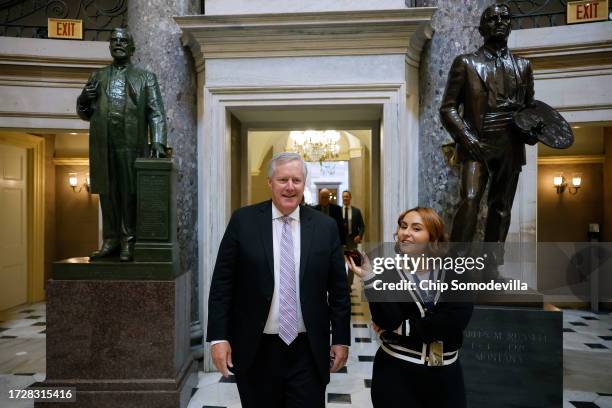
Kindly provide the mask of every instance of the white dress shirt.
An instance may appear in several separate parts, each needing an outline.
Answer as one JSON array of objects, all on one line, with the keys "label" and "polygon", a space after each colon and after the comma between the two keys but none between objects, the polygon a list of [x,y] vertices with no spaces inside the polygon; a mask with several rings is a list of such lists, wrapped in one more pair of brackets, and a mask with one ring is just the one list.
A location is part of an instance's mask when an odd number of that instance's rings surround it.
[{"label": "white dress shirt", "polygon": [[342,211],[342,217],[344,221],[345,217],[345,211],[347,211],[348,218],[347,231],[347,236],[350,235],[351,231],[352,217],[352,207],[350,206],[344,206],[343,204]]},{"label": "white dress shirt", "polygon": [[[283,215],[272,202],[272,224],[274,281],[274,290],[271,305],[265,327],[264,328],[264,333],[269,334],[278,334],[279,330],[279,284],[280,262],[280,241],[282,234],[283,222],[281,218]],[[300,207],[298,206],[292,213],[288,215],[292,219],[291,226],[294,250],[294,261],[296,281],[296,292],[298,332],[306,332],[301,309],[300,294],[300,282],[299,278],[301,238],[300,233]]]},{"label": "white dress shirt", "polygon": [[[283,221],[281,221],[282,214],[272,202],[272,226],[274,281],[274,290],[268,317],[263,332],[267,334],[278,334],[279,330],[279,296],[280,250],[280,239],[282,235]],[[300,250],[301,246],[299,206],[288,216],[292,218],[291,225],[292,235],[294,247],[294,260],[296,279],[296,292],[297,310],[298,332],[305,332],[300,300],[300,282],[299,278],[300,258]],[[211,342],[211,346],[223,342],[227,342],[227,340],[216,340]]]}]

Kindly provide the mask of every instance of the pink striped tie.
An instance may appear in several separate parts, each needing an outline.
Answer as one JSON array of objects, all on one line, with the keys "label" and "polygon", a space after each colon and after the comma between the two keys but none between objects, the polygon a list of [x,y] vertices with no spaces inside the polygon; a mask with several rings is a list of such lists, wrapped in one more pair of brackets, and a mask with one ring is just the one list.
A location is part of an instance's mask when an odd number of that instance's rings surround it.
[{"label": "pink striped tie", "polygon": [[281,218],[283,225],[280,243],[280,261],[279,284],[279,336],[287,345],[291,344],[298,334],[296,287],[295,267],[294,256],[294,249],[291,226],[292,218],[285,216]]}]

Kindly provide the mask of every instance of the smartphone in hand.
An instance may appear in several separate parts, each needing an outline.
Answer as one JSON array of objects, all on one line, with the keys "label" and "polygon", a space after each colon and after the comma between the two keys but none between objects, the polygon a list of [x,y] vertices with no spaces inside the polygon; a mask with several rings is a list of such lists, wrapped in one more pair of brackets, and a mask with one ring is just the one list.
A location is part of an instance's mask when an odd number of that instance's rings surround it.
[{"label": "smartphone in hand", "polygon": [[363,258],[361,254],[358,250],[344,250],[344,255],[347,257],[353,258],[352,259],[356,266],[361,266],[363,261]]}]

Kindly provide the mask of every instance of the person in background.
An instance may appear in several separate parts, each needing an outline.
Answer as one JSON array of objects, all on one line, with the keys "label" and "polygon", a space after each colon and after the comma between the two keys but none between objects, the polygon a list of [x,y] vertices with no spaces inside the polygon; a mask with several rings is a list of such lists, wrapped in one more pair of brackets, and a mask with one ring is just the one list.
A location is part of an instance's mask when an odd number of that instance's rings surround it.
[{"label": "person in background", "polygon": [[[355,250],[362,241],[365,230],[365,224],[360,209],[355,207],[351,206],[351,202],[352,196],[350,191],[346,190],[342,194],[342,198],[343,204],[342,208],[343,224],[342,233],[344,236],[345,248],[349,250]],[[349,269],[348,278],[349,287],[353,285],[354,276],[353,272]]]},{"label": "person in background", "polygon": [[[449,281],[457,276],[453,271],[420,269],[415,271],[395,268],[385,270],[380,274],[374,274],[369,259],[364,255],[362,267],[357,266],[351,257],[346,258],[349,266],[363,281],[371,312],[374,330],[378,333],[381,343],[374,360],[371,390],[372,403],[375,408],[466,408],[466,397],[462,369],[458,358],[463,340],[463,333],[471,317],[473,305],[469,299],[446,297],[433,288],[420,289],[420,282],[426,280],[431,282]],[[416,207],[399,214],[395,246],[392,252],[417,257],[423,254],[430,256],[439,254],[447,239],[441,217],[431,208]],[[377,278],[387,282],[409,281],[416,285],[414,290],[403,291],[399,294],[382,293],[374,288],[374,282]]]},{"label": "person in background", "polygon": [[338,232],[340,241],[342,245],[345,245],[345,240],[346,236],[342,233],[343,229],[342,211],[340,206],[330,201],[331,195],[330,189],[324,188],[319,191],[319,202],[314,208],[319,211],[320,211],[334,219],[338,228]]}]

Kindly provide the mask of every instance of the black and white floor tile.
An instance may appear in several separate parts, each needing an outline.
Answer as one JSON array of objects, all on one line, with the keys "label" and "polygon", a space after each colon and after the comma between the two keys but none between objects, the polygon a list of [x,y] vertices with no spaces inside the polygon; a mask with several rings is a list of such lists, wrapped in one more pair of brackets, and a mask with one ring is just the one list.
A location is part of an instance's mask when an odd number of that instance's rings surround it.
[{"label": "black and white floor tile", "polygon": [[17,401],[8,399],[8,389],[22,389],[35,382],[44,380],[46,368],[45,363],[46,319],[46,313],[45,302],[31,305],[26,305],[0,312],[0,407],[21,408],[28,408],[33,407],[32,401]]},{"label": "black and white floor tile", "polygon": [[26,305],[6,311],[0,313],[0,339],[30,338],[45,338],[46,324],[46,304],[43,302],[31,305]]},{"label": "black and white floor tile", "polygon": [[[605,313],[597,314],[574,310],[563,310],[564,370],[564,408],[612,408],[612,314]],[[20,307],[0,313],[0,407],[29,408],[34,404],[25,401],[17,403],[6,401],[7,390],[17,388],[22,388],[45,378],[44,350],[46,312],[44,303]],[[369,326],[370,314],[366,303],[361,303],[358,295],[360,288],[354,287],[351,299],[353,312],[351,328],[353,341],[346,370],[331,375],[331,381],[327,388],[327,407],[332,408],[348,407],[371,408],[370,389],[373,358],[378,346],[375,336]],[[187,408],[237,408],[241,406],[236,386],[232,378],[226,380],[218,373],[198,372],[199,383]]]}]

